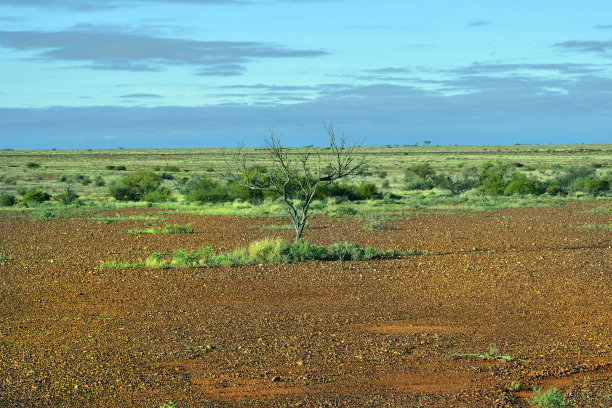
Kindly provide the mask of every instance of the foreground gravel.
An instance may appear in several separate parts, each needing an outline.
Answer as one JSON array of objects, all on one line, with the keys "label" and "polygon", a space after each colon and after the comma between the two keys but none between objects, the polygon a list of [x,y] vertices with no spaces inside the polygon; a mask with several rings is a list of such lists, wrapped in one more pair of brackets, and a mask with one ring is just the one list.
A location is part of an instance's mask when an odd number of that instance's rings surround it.
[{"label": "foreground gravel", "polygon": [[578,205],[504,210],[483,213],[426,211],[387,224],[383,230],[367,230],[367,224],[343,218],[315,217],[305,239],[321,245],[346,240],[383,249],[420,249],[436,253],[393,260],[339,263],[265,264],[245,267],[177,269],[98,269],[101,260],[140,260],[155,251],[168,254],[176,250],[211,246],[218,251],[230,250],[266,236],[291,238],[291,232],[262,230],[261,226],[285,222],[277,218],[256,219],[168,214],[155,209],[122,209],[121,215],[147,214],[166,217],[155,224],[192,222],[195,234],[125,234],[125,229],[146,227],[145,220],[103,225],[83,217],[67,220],[43,221],[7,216],[0,225],[0,242],[13,258],[0,260],[0,407],[157,407],[171,399],[177,407],[291,406],[527,407],[532,387],[557,387],[578,407],[612,407],[612,231],[578,226],[611,225],[611,212],[584,212],[599,207],[612,207],[612,202],[600,201]]}]

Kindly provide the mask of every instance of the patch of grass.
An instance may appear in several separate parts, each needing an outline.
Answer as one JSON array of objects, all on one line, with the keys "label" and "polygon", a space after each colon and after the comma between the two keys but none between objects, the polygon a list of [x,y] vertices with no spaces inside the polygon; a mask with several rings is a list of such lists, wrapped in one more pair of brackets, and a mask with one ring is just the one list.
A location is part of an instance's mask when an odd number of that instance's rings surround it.
[{"label": "patch of grass", "polygon": [[166,218],[158,216],[140,215],[126,216],[122,216],[118,213],[113,217],[92,217],[88,220],[96,221],[101,224],[109,224],[125,222],[132,221],[148,221],[165,220]]},{"label": "patch of grass", "polygon": [[58,218],[58,215],[54,212],[48,209],[43,209],[37,214],[36,219],[39,220],[44,221],[48,221],[53,220]]},{"label": "patch of grass", "polygon": [[252,228],[257,228],[266,231],[272,231],[291,230],[295,228],[290,224],[284,224],[282,225],[266,225],[259,227],[254,227]]},{"label": "patch of grass", "polygon": [[388,224],[389,219],[383,214],[378,214],[370,214],[367,218],[368,224],[364,225],[362,229],[367,231],[376,230],[387,230],[391,228]]},{"label": "patch of grass", "polygon": [[168,224],[161,228],[140,229],[136,229],[126,230],[125,233],[150,234],[167,234],[190,233],[194,233],[191,222],[185,225],[175,224],[172,225]]},{"label": "patch of grass", "polygon": [[11,260],[14,258],[10,255],[10,250],[6,247],[5,247],[3,243],[0,243],[0,261],[4,261]]},{"label": "patch of grass", "polygon": [[572,407],[572,402],[567,400],[565,396],[556,388],[552,387],[547,391],[543,394],[541,388],[534,387],[533,392],[534,396],[528,400],[529,404],[533,407],[550,408],[557,408]]},{"label": "patch of grass", "polygon": [[595,208],[590,210],[587,210],[579,211],[576,213],[593,214],[608,214],[612,213],[612,208],[610,208],[603,206],[599,206]]},{"label": "patch of grass", "polygon": [[607,230],[612,230],[612,223],[605,225],[587,225],[569,226],[568,228],[582,229]]},{"label": "patch of grass", "polygon": [[454,357],[474,357],[487,360],[498,360],[506,362],[510,362],[519,360],[521,360],[517,358],[507,354],[500,354],[495,346],[491,345],[488,352],[482,353],[453,354]]},{"label": "patch of grass", "polygon": [[263,240],[253,242],[249,245],[248,250],[248,254],[252,259],[263,262],[276,262],[280,261],[281,257],[281,253],[285,245],[281,239],[272,239],[268,238]]},{"label": "patch of grass", "polygon": [[177,250],[169,259],[162,254],[155,252],[145,259],[134,263],[113,261],[102,261],[99,268],[161,268],[234,266],[268,262],[275,262],[292,263],[318,260],[323,261],[340,261],[344,267],[344,261],[354,260],[352,261],[379,259],[389,259],[412,255],[429,255],[433,252],[412,250],[403,252],[392,250],[382,251],[369,246],[363,249],[351,242],[341,242],[333,244],[328,247],[310,244],[306,241],[299,241],[289,245],[285,244],[279,238],[253,242],[247,249],[239,249],[226,253],[218,254],[213,251],[211,247],[203,247],[196,251]]}]

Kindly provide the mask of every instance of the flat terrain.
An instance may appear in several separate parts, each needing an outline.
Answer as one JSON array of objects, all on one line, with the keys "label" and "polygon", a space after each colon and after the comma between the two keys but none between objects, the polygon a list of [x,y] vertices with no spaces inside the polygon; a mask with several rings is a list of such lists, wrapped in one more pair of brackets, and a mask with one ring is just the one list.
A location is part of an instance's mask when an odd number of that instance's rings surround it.
[{"label": "flat terrain", "polygon": [[169,254],[176,250],[211,246],[218,251],[231,250],[267,236],[291,239],[291,230],[270,231],[258,227],[286,222],[281,219],[185,215],[153,208],[119,209],[121,216],[138,215],[165,217],[154,224],[193,223],[194,234],[126,234],[125,229],[146,227],[145,220],[103,224],[89,218],[95,215],[115,216],[117,211],[43,222],[17,213],[5,213],[0,228],[2,247],[0,266],[0,407],[157,407],[171,399],[177,407],[249,406],[359,406],[456,407],[527,406],[532,386],[557,387],[578,407],[612,407],[612,242],[610,201],[600,200],[556,207],[516,208],[485,212],[453,211],[419,211],[387,224],[385,230],[364,230],[361,222],[346,218],[314,217],[305,239],[322,245],[345,240],[382,249],[419,249],[436,253],[391,260],[348,262],[343,267],[337,262],[276,264],[204,269],[98,269],[101,260],[141,260],[154,251]]}]

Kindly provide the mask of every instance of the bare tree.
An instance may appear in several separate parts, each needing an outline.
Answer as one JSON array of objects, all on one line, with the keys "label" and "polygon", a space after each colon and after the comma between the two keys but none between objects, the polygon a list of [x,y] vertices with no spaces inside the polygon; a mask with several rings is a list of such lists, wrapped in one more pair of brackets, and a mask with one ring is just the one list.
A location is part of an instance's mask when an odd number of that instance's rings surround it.
[{"label": "bare tree", "polygon": [[346,136],[342,135],[338,141],[331,123],[325,127],[329,137],[329,147],[325,149],[310,146],[305,149],[300,148],[294,152],[289,148],[282,145],[280,137],[272,131],[266,141],[266,156],[272,163],[270,167],[265,173],[259,168],[254,166],[247,153],[243,148],[239,148],[232,166],[231,177],[234,181],[250,189],[271,192],[283,200],[292,224],[295,230],[295,242],[301,241],[309,214],[309,210],[317,192],[317,189],[322,182],[331,182],[356,174],[367,166],[365,157],[357,152],[357,146],[346,146]]}]

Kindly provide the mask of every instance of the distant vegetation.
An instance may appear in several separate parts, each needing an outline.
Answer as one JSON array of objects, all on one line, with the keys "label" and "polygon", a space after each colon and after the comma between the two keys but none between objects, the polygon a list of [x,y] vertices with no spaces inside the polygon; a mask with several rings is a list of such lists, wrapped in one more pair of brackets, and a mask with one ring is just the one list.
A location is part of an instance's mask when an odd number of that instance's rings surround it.
[{"label": "distant vegetation", "polygon": [[[366,158],[369,165],[361,167],[344,180],[323,180],[317,185],[310,209],[338,216],[361,216],[366,207],[389,212],[395,203],[419,208],[446,203],[473,203],[499,206],[522,200],[540,201],[612,198],[612,148],[608,145],[523,146],[423,146],[361,147],[356,151]],[[24,208],[59,205],[90,205],[139,202],[209,208],[226,205],[226,215],[237,210],[241,203],[257,206],[262,203],[268,203],[253,213],[264,214],[272,210],[276,216],[282,213],[282,199],[268,188],[250,189],[245,181],[224,176],[229,158],[235,152],[230,149],[170,149],[144,152],[125,150],[115,152],[79,151],[62,151],[34,152],[0,151],[0,206]],[[253,159],[244,170],[248,172],[249,181],[264,187],[278,176],[278,169],[272,168],[267,149],[245,149]],[[287,195],[296,206],[303,200],[300,195],[307,179],[293,176],[286,187]],[[285,151],[298,165],[300,155],[311,152],[313,148],[290,148]],[[319,152],[326,163],[332,156],[332,150],[323,147]]]},{"label": "distant vegetation", "polygon": [[486,162],[478,168],[467,168],[457,174],[439,174],[427,163],[420,164],[407,168],[404,175],[406,190],[429,190],[436,188],[448,190],[456,194],[472,189],[477,189],[482,193],[488,195],[541,195],[546,193],[551,196],[562,195],[579,192],[596,196],[610,194],[610,190],[612,178],[610,173],[603,177],[598,177],[594,166],[565,167],[557,166],[552,176],[547,180],[543,181],[520,170],[524,166],[519,163],[512,164],[499,161],[495,162]]}]

